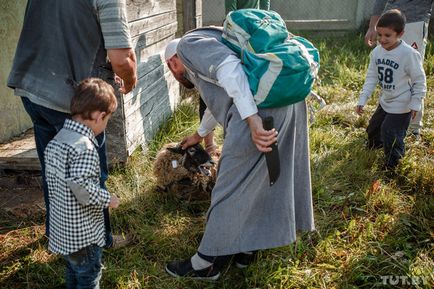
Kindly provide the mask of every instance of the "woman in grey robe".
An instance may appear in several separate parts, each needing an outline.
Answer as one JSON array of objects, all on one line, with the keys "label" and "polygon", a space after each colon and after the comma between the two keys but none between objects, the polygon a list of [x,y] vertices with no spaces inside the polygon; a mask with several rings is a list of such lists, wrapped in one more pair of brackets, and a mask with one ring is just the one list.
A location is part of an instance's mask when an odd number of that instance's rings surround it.
[{"label": "woman in grey robe", "polygon": [[[221,31],[213,28],[201,28],[188,33],[180,39],[174,40],[167,46],[165,54],[166,61],[175,78],[183,84],[190,87],[194,85],[198,90],[209,111],[209,118],[205,117],[196,133],[184,139],[182,143],[185,148],[199,142],[213,128],[213,121],[224,127],[224,140],[216,183],[211,195],[211,204],[207,214],[207,220],[203,237],[197,253],[188,260],[170,262],[165,269],[170,275],[180,277],[187,276],[195,278],[216,280],[220,276],[219,269],[220,262],[233,255],[237,267],[245,267],[250,263],[258,250],[288,245],[294,241],[298,230],[309,231],[314,230],[309,153],[307,117],[305,101],[279,108],[260,109],[251,107],[253,98],[248,88],[247,79],[235,54],[221,42]],[[280,163],[280,178],[271,186],[264,154],[277,139]],[[264,130],[261,119],[269,116],[274,117],[274,130]]]}]

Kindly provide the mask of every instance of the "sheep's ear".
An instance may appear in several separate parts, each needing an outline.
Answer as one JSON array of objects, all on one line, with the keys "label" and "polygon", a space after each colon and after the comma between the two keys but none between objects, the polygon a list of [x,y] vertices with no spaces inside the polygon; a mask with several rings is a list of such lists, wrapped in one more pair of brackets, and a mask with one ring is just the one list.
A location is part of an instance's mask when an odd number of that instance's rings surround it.
[{"label": "sheep's ear", "polygon": [[177,145],[176,147],[168,147],[167,150],[169,150],[169,151],[174,153],[181,154],[181,155],[185,153],[185,151],[183,150],[181,145]]},{"label": "sheep's ear", "polygon": [[196,149],[194,146],[192,147],[187,148],[187,151],[190,156],[192,156],[196,153]]}]

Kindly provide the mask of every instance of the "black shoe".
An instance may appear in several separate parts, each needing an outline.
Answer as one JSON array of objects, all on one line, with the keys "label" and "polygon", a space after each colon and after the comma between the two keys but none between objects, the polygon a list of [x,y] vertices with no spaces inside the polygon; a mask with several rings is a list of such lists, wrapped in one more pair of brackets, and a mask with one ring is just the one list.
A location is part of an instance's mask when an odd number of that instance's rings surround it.
[{"label": "black shoe", "polygon": [[411,134],[416,141],[420,140],[421,139],[421,135],[419,131],[413,131]]},{"label": "black shoe", "polygon": [[174,261],[167,264],[165,269],[168,274],[174,277],[189,277],[194,279],[212,281],[216,281],[220,276],[219,271],[212,265],[207,268],[200,270],[194,270],[190,259],[180,261]]},{"label": "black shoe", "polygon": [[244,253],[239,253],[234,256],[234,262],[237,268],[243,269],[245,268],[255,261],[257,256],[257,252],[255,251],[250,254]]},{"label": "black shoe", "polygon": [[386,179],[395,179],[398,175],[397,171],[396,170],[396,166],[390,166],[386,164],[385,163],[382,167],[383,172]]}]

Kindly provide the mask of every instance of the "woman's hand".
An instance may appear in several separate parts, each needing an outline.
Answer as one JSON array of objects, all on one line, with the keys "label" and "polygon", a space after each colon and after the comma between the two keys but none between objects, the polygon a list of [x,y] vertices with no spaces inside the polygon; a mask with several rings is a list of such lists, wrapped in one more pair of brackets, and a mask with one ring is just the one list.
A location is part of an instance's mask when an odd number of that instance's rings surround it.
[{"label": "woman's hand", "polygon": [[182,149],[186,149],[189,147],[201,142],[203,138],[202,138],[197,132],[192,135],[185,137],[181,142]]}]

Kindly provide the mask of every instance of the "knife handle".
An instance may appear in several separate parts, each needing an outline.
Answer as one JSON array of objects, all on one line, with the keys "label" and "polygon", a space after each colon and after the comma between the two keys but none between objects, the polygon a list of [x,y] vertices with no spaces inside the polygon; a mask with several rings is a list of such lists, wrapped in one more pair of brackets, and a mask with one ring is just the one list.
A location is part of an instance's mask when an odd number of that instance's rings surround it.
[{"label": "knife handle", "polygon": [[273,128],[274,124],[274,120],[272,116],[269,116],[263,119],[263,126],[265,130],[271,130]]},{"label": "knife handle", "polygon": [[[270,130],[274,128],[274,120],[272,116],[269,116],[263,119],[263,128],[266,130]],[[269,146],[274,149],[276,146],[277,148],[277,142],[276,142],[274,143],[273,144]]]}]

